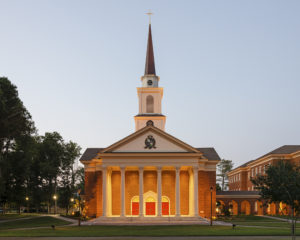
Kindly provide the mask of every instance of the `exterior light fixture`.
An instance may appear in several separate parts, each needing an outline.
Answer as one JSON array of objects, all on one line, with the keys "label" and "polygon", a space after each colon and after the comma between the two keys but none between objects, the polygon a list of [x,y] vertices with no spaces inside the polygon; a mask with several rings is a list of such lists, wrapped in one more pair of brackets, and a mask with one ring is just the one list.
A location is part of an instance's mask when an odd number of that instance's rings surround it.
[{"label": "exterior light fixture", "polygon": [[213,190],[213,186],[210,187],[211,199],[211,208],[210,221],[210,226],[212,226],[212,219],[213,221],[212,216],[212,196]]}]

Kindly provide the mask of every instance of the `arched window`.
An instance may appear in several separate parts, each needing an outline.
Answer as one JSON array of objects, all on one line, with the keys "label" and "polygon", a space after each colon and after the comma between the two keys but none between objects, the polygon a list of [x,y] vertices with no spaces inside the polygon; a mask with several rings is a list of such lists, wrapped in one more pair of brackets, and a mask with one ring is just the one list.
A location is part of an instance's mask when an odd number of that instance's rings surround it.
[{"label": "arched window", "polygon": [[149,113],[154,113],[154,99],[152,95],[148,95],[146,98],[146,112]]}]

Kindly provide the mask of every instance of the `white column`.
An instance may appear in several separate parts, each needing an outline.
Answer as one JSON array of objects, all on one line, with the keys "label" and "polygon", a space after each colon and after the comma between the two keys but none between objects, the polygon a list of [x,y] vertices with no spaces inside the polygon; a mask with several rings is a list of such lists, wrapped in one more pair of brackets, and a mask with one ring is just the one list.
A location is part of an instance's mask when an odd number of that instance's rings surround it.
[{"label": "white column", "polygon": [[124,217],[125,215],[125,167],[121,167],[121,217]]},{"label": "white column", "polygon": [[107,171],[106,167],[103,167],[102,170],[102,196],[103,212],[103,217],[106,217],[107,215]]},{"label": "white column", "polygon": [[198,205],[198,167],[194,167],[193,169],[194,179],[194,212],[195,216],[199,216]]},{"label": "white column", "polygon": [[188,172],[189,172],[189,216],[194,216],[194,204],[195,206],[194,201],[194,179],[193,168],[191,167]]},{"label": "white column", "polygon": [[180,167],[176,167],[176,216],[180,216]]},{"label": "white column", "polygon": [[144,202],[143,199],[143,167],[140,167],[139,170],[139,216],[144,216],[143,209]]},{"label": "white column", "polygon": [[157,167],[157,196],[158,200],[157,198],[158,203],[157,212],[157,216],[162,216],[162,189],[161,172],[162,172],[161,167]]}]

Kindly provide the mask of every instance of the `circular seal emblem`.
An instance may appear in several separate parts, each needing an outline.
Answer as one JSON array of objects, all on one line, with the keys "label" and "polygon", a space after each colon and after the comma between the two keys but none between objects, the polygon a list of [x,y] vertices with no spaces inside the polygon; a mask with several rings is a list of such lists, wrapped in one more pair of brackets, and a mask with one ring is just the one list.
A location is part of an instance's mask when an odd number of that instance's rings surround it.
[{"label": "circular seal emblem", "polygon": [[154,124],[152,120],[148,120],[146,124],[146,126],[154,126]]},{"label": "circular seal emblem", "polygon": [[145,140],[145,149],[150,149],[154,148],[154,149],[156,148],[155,144],[156,146],[156,142],[153,136],[152,135],[148,135],[148,136]]}]

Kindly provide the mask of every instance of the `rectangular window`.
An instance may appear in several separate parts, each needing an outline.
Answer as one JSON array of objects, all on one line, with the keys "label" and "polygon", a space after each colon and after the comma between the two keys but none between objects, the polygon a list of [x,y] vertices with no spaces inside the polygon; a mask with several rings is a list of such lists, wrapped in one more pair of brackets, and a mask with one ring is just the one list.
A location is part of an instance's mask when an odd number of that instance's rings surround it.
[{"label": "rectangular window", "polygon": [[259,168],[259,174],[261,174],[262,167],[260,165]]}]

